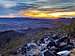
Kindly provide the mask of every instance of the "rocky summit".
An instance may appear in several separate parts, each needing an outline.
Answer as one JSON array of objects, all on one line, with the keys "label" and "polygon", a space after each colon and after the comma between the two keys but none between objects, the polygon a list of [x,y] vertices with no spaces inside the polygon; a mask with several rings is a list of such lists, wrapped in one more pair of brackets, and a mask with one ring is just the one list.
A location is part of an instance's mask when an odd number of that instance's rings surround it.
[{"label": "rocky summit", "polygon": [[63,33],[57,32],[51,32],[48,34],[44,34],[42,38],[41,39],[37,41],[33,41],[33,40],[30,42],[25,44],[21,47],[17,48],[16,52],[17,54],[17,56],[70,56],[71,52],[72,53],[71,51],[74,47],[75,49],[75,44],[74,46],[75,41],[72,41],[75,39],[71,38],[71,36],[70,35],[64,32]]}]

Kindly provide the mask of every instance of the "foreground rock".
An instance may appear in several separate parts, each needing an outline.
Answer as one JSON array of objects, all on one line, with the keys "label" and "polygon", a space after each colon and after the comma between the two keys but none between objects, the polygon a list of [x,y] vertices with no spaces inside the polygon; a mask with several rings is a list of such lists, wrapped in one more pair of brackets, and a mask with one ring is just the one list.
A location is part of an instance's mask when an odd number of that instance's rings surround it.
[{"label": "foreground rock", "polygon": [[35,42],[31,41],[33,42],[28,43],[21,47],[17,49],[17,54],[20,54],[22,56],[22,55],[27,56],[69,56],[71,53],[71,51],[74,47],[74,42],[72,42],[72,38],[71,40],[70,35],[69,37],[67,33],[66,35],[65,31],[64,33],[50,32],[49,34],[45,34],[41,39]]},{"label": "foreground rock", "polygon": [[75,56],[75,49],[71,50],[71,52],[70,56]]}]

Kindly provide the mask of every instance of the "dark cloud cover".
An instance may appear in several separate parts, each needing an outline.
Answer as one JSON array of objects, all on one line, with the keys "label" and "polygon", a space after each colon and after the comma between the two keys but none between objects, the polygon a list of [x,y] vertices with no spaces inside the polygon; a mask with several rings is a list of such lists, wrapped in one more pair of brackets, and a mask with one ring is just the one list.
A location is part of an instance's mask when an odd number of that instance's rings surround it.
[{"label": "dark cloud cover", "polygon": [[5,15],[6,14],[20,12],[18,11],[24,10],[30,8],[35,8],[36,6],[37,10],[39,7],[40,9],[45,8],[61,8],[73,10],[75,9],[75,0],[0,0],[0,15]]}]

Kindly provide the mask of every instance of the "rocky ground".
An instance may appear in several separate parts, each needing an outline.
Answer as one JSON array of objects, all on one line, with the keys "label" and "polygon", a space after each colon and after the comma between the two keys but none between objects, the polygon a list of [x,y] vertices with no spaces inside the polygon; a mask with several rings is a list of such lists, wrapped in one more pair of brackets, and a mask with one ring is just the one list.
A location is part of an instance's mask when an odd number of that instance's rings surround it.
[{"label": "rocky ground", "polygon": [[[36,42],[33,42],[27,43],[23,46],[18,49],[17,52],[19,52],[19,54],[27,56],[70,56],[75,55],[73,54],[74,52],[75,44],[74,46],[75,40],[74,42],[75,38],[74,40],[70,38],[72,37],[67,34],[68,33],[62,32],[50,32],[48,33],[47,33],[44,35],[43,36],[41,39]],[[73,51],[70,50],[74,49],[73,50]]]},{"label": "rocky ground", "polygon": [[[51,37],[54,36],[61,37],[59,38],[54,37],[57,39],[55,40],[54,38],[53,42],[54,41],[53,43],[57,43],[53,45],[48,45],[50,46],[46,45],[47,46],[49,46],[44,48],[46,49],[42,51],[41,52],[45,51],[47,48],[47,51],[49,47],[51,49],[51,47],[56,49],[56,48],[60,50],[59,48],[60,46],[68,44],[67,47],[69,44],[69,43],[68,41],[67,43],[68,39],[66,39],[69,38],[70,42],[74,44],[73,46],[72,44],[70,49],[72,50],[67,50],[66,52],[70,52],[69,51],[72,53],[69,55],[74,56],[75,56],[74,52],[75,54],[74,46],[75,48],[75,43],[74,45],[75,41],[75,34],[74,32],[71,37],[71,34],[70,36],[65,32],[60,31],[62,32],[55,31],[51,31],[53,30],[46,28],[42,29],[44,28],[41,28],[37,29],[29,30],[22,32],[24,33],[20,32],[17,32],[12,30],[10,31],[1,32],[0,35],[0,41],[1,39],[0,44],[0,54],[5,56],[25,56],[25,52],[24,55],[23,54],[23,50],[24,50],[26,49],[21,50],[23,49],[21,48],[28,47],[23,45],[30,43],[35,43],[35,45],[39,46],[37,47],[40,47],[35,50],[37,54],[38,52],[39,54],[40,50],[38,50],[42,48],[40,48],[42,44],[43,43],[37,43],[40,42],[41,39],[45,39],[46,40],[44,37],[46,34],[47,38],[50,37],[48,38],[53,38]],[[57,52],[54,50],[53,49],[51,50],[55,51],[55,53],[51,54],[54,55],[56,55],[56,53],[60,52],[58,50]],[[67,37],[65,40],[64,40],[64,39],[63,36],[67,36]],[[44,44],[45,45],[46,43],[49,44],[49,43],[44,41],[43,45]],[[62,40],[66,41],[64,42],[64,43],[60,41],[62,41]],[[51,40],[47,39],[50,41],[48,42],[52,41],[51,42],[53,41],[50,39]],[[58,42],[60,44],[58,47]],[[66,33],[66,35],[63,35],[64,34]],[[60,39],[59,41],[56,40]],[[63,49],[62,51],[64,51]],[[18,50],[18,54],[17,52]],[[46,56],[48,56],[47,54]],[[51,35],[52,34],[54,35]]]}]

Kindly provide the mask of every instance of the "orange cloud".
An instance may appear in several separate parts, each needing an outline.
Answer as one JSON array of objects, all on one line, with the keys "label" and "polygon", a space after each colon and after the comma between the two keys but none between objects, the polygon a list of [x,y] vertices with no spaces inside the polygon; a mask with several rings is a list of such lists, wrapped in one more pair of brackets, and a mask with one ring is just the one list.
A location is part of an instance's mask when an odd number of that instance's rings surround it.
[{"label": "orange cloud", "polygon": [[65,12],[52,12],[46,11],[34,10],[26,10],[28,11],[23,11],[21,14],[22,16],[35,18],[52,18],[57,19],[63,17],[71,17],[75,16],[75,11]]}]

